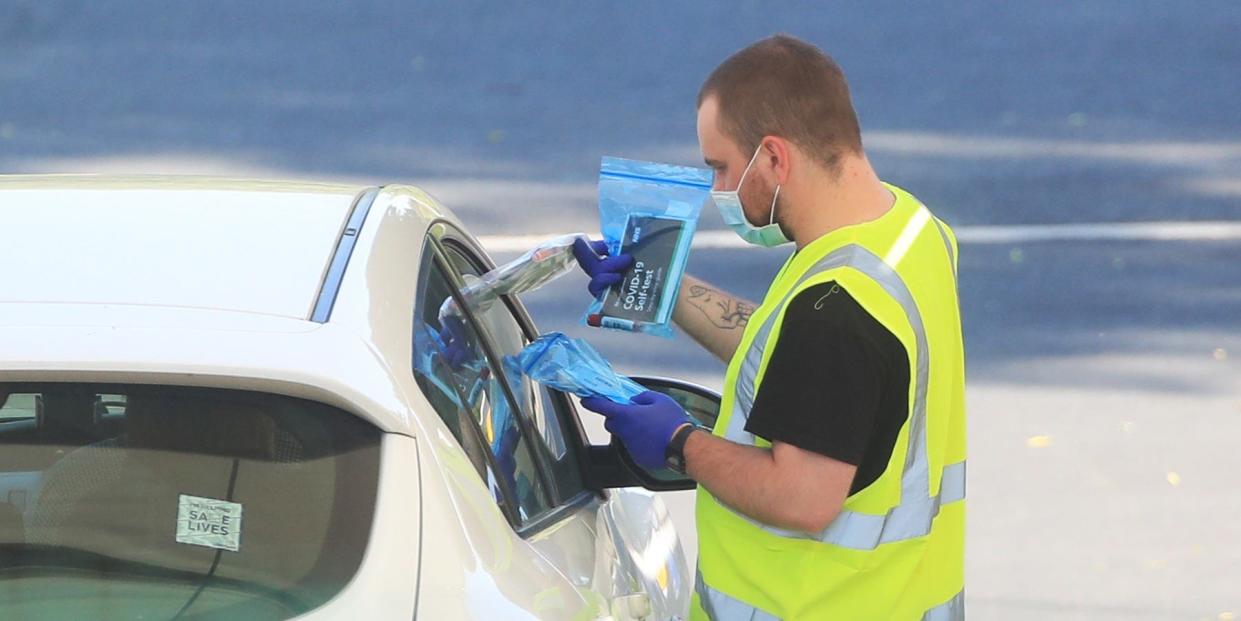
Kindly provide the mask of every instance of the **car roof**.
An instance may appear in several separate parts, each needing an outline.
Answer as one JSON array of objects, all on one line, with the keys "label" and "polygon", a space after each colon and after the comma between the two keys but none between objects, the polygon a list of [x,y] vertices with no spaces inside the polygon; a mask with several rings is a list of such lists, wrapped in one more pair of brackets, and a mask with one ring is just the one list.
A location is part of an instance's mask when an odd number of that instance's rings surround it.
[{"label": "car roof", "polygon": [[6,226],[0,246],[0,264],[7,265],[5,282],[0,287],[0,303],[114,304],[195,308],[246,312],[302,319],[308,319],[353,203],[366,188],[362,186],[167,176],[0,175],[0,219]]},{"label": "car roof", "polygon": [[[5,231],[6,238],[22,240],[0,250],[17,279],[0,287],[0,382],[76,381],[102,383],[149,383],[254,390],[317,400],[347,410],[390,432],[417,435],[431,406],[421,397],[412,372],[412,313],[425,239],[433,229],[485,255],[454,215],[421,189],[409,185],[355,186],[172,177],[0,176],[0,216],[18,225]],[[187,247],[147,239],[166,228]],[[56,232],[69,229],[75,247],[59,252]],[[202,225],[195,235],[173,215]],[[107,240],[126,243],[107,254]],[[114,290],[84,279],[108,279]],[[101,232],[91,231],[82,221],[96,223]],[[310,316],[326,307],[323,318]]]}]

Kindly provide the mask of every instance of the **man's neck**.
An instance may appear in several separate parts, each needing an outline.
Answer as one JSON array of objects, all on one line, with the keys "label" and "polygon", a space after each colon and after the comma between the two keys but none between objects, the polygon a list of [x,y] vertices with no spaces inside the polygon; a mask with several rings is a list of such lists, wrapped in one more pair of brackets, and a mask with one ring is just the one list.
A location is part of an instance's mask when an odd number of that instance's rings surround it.
[{"label": "man's neck", "polygon": [[845,157],[841,164],[840,173],[834,177],[826,174],[808,186],[805,196],[789,197],[791,204],[797,204],[801,207],[790,229],[798,250],[829,233],[844,227],[865,223],[879,218],[889,211],[895,203],[895,196],[880,180],[866,159],[862,157]]}]

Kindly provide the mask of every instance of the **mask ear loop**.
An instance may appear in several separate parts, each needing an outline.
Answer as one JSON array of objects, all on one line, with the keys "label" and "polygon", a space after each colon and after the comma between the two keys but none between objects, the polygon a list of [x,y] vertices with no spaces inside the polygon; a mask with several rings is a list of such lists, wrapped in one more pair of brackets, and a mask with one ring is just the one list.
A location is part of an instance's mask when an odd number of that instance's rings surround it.
[{"label": "mask ear loop", "polygon": [[737,187],[733,191],[739,194],[740,188],[758,156],[761,151],[761,144],[758,149],[756,149],[742,175],[738,182]]},{"label": "mask ear loop", "polygon": [[769,225],[774,224],[774,215],[777,201],[781,185],[777,184],[770,211]]}]

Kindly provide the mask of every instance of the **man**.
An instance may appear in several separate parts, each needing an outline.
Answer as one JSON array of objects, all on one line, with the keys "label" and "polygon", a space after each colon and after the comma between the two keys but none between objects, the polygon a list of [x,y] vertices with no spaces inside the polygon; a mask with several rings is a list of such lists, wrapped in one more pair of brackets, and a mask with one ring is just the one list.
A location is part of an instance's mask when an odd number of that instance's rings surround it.
[{"label": "man", "polygon": [[[796,247],[758,307],[687,275],[675,311],[675,321],[700,344],[728,363],[720,416],[712,433],[695,428],[671,398],[648,391],[626,405],[588,398],[582,404],[608,417],[606,425],[644,465],[679,464],[699,483],[696,512],[699,541],[698,577],[691,612],[692,619],[963,619],[964,462],[965,456],[964,363],[955,277],[956,243],[951,231],[909,193],[880,181],[866,158],[844,76],[836,64],[814,46],[784,35],[755,43],[726,60],[706,79],[698,98],[698,136],[705,161],[716,173],[712,195],[726,222],[747,241],[768,247],[792,241]],[[624,256],[600,258],[583,243],[577,252],[595,293],[619,281],[629,259]]]}]

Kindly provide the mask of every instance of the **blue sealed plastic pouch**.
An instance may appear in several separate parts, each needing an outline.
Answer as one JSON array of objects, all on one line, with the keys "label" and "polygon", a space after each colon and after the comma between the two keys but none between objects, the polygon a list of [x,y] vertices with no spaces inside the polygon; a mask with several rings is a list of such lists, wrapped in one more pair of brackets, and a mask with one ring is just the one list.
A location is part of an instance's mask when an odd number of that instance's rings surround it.
[{"label": "blue sealed plastic pouch", "polygon": [[572,393],[580,397],[598,396],[620,403],[629,403],[631,398],[645,391],[643,387],[627,377],[616,374],[608,362],[588,343],[580,339],[571,338],[559,332],[549,332],[527,345],[518,355],[506,357],[505,364],[510,375],[523,374],[538,382],[559,390]]},{"label": "blue sealed plastic pouch", "polygon": [[606,290],[589,308],[582,319],[585,325],[672,337],[671,319],[700,211],[709,194],[713,179],[711,171],[707,169],[606,157],[602,160],[599,183],[599,204],[601,228],[610,255],[627,254],[635,259],[619,284]]}]

